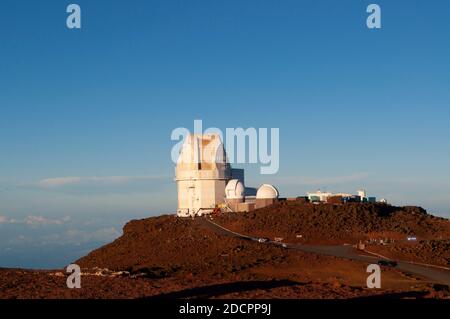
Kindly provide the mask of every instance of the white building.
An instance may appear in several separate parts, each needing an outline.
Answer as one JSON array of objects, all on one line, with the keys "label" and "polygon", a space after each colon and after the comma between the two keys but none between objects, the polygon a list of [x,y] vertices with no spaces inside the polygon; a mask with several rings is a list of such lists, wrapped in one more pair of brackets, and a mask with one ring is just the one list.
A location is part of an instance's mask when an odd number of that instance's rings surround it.
[{"label": "white building", "polygon": [[262,207],[272,204],[277,200],[279,194],[275,187],[266,183],[258,190],[255,202],[255,196],[246,196],[247,189],[250,194],[253,189],[244,187],[244,171],[240,169],[232,169],[227,159],[223,143],[218,134],[201,135],[197,134],[187,136],[182,146],[175,171],[178,194],[178,203],[177,216],[182,217],[188,217],[199,216],[212,213],[217,207],[226,210],[245,212],[255,209],[255,206]]},{"label": "white building", "polygon": [[329,198],[333,196],[333,194],[329,192],[323,192],[319,190],[319,191],[312,193],[307,193],[307,194],[309,201],[314,202],[326,202],[328,199]]},{"label": "white building", "polygon": [[366,202],[376,202],[376,197],[368,197],[366,191],[367,190],[359,190],[357,191],[357,195],[353,195],[348,193],[339,193],[323,192],[319,190],[319,191],[315,192],[307,193],[308,200],[311,202],[328,202],[329,199],[333,197],[338,197],[349,201]]},{"label": "white building", "polygon": [[176,168],[176,178],[178,193],[178,208],[177,212],[178,216],[183,217],[194,216],[212,212],[216,206],[224,202],[225,188],[227,183],[231,178],[231,168],[227,160],[224,147],[219,135],[215,134],[207,135],[190,134],[186,139],[182,147]]},{"label": "white building", "polygon": [[367,197],[366,195],[366,191],[364,190],[359,190],[358,192],[358,196],[362,199],[363,199]]}]

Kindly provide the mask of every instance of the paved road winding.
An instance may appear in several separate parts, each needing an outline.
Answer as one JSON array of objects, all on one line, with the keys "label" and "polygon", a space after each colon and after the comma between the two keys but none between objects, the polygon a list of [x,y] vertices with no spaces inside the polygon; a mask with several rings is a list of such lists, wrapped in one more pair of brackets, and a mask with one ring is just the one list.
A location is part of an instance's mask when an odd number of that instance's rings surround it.
[{"label": "paved road winding", "polygon": [[[377,263],[381,258],[373,256],[363,255],[358,254],[351,246],[335,246],[315,245],[285,244],[285,249],[293,249],[313,253],[337,257],[370,263]],[[435,283],[450,285],[450,273],[443,270],[440,270],[425,266],[403,261],[397,261],[396,269],[428,279],[430,282]],[[208,217],[198,218],[198,219],[202,225],[220,234],[240,238],[246,240],[258,241],[258,238],[245,235],[234,232],[214,222]],[[262,244],[282,245],[278,242],[268,241]]]}]

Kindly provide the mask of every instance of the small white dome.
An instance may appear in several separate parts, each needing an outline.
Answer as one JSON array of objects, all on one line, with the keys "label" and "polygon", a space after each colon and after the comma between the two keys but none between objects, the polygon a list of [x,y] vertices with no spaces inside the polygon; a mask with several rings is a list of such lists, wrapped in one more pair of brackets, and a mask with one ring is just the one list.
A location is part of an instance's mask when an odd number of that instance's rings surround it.
[{"label": "small white dome", "polygon": [[225,194],[227,199],[240,199],[244,198],[245,188],[243,184],[237,179],[231,179],[227,184],[225,190]]},{"label": "small white dome", "polygon": [[268,184],[263,184],[258,190],[256,196],[257,199],[273,199],[278,198],[279,194],[278,190],[272,185]]}]

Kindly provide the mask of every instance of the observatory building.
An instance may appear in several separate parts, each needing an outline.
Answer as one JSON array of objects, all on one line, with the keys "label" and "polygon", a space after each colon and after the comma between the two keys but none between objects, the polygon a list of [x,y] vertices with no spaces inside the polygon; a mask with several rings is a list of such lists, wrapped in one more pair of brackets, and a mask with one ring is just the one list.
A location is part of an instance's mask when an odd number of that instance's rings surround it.
[{"label": "observatory building", "polygon": [[255,189],[245,187],[244,169],[232,169],[228,161],[223,143],[219,134],[191,134],[186,137],[180,152],[175,171],[178,195],[178,203],[177,216],[182,217],[188,217],[199,216],[212,213],[216,210],[227,211],[248,211],[270,205],[278,199],[279,193],[273,185],[265,184],[260,187],[254,197]]},{"label": "observatory building", "polygon": [[224,146],[218,135],[189,135],[186,139],[181,149],[176,168],[176,178],[178,194],[178,209],[177,214],[184,217],[193,216],[199,214],[211,212],[219,203],[223,202],[226,184],[231,178],[231,168],[227,161]]}]

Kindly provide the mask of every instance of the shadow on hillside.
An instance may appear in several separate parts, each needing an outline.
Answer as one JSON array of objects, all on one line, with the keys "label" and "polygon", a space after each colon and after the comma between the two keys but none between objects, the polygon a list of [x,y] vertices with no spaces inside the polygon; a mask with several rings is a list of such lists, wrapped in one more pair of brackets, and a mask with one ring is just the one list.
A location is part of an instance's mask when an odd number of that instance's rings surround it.
[{"label": "shadow on hillside", "polygon": [[412,291],[408,292],[404,292],[390,293],[378,295],[353,298],[353,299],[360,300],[367,300],[376,299],[374,300],[381,299],[397,299],[410,298],[414,298],[418,299],[423,298],[428,294],[426,291]]},{"label": "shadow on hillside", "polygon": [[206,286],[187,289],[158,295],[147,298],[148,299],[173,299],[196,298],[210,298],[222,295],[247,291],[250,291],[258,289],[270,289],[282,287],[286,287],[300,285],[304,285],[301,283],[288,280],[273,280],[271,281],[244,281]]}]

